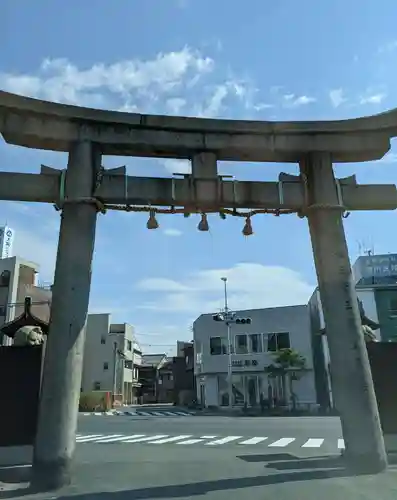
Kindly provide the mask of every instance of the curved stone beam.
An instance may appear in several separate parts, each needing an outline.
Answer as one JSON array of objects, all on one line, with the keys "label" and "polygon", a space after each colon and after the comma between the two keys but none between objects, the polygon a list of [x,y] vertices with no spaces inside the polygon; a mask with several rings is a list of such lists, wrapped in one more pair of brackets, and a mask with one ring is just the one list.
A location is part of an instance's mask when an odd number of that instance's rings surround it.
[{"label": "curved stone beam", "polygon": [[70,143],[77,140],[90,140],[101,144],[103,154],[189,159],[199,151],[214,151],[219,160],[298,162],[308,151],[331,152],[333,162],[349,162],[374,160],[383,157],[390,147],[390,138],[397,135],[397,110],[363,118],[335,121],[307,121],[285,122],[251,121],[195,118],[140,114],[100,110],[61,104],[34,99],[0,91],[0,132],[7,143],[34,148],[68,152]]}]

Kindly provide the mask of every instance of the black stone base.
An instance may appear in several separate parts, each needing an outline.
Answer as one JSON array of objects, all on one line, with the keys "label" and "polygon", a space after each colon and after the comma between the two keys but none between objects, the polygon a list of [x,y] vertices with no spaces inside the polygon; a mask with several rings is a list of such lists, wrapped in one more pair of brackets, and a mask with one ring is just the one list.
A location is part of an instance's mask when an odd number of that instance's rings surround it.
[{"label": "black stone base", "polygon": [[71,467],[72,463],[71,459],[60,459],[56,461],[44,461],[34,458],[30,486],[33,491],[38,492],[50,491],[57,490],[65,486],[68,486],[71,482]]}]

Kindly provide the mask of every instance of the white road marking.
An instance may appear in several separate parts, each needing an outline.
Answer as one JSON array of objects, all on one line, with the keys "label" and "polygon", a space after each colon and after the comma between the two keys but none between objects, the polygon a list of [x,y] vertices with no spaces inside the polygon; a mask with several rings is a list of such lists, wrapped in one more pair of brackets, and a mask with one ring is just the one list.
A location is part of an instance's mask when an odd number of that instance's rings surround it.
[{"label": "white road marking", "polygon": [[237,444],[242,445],[252,445],[257,444],[266,440],[267,439],[269,439],[266,437],[255,437],[248,439]]},{"label": "white road marking", "polygon": [[345,444],[344,439],[338,439],[338,449],[345,449]]},{"label": "white road marking", "polygon": [[88,438],[101,437],[104,435],[102,434],[96,434],[92,435],[88,435],[80,436],[82,435],[76,436],[76,441],[78,441],[82,439]]},{"label": "white road marking", "polygon": [[174,442],[190,438],[193,437],[190,435],[178,435],[180,436],[176,436],[168,438],[161,439],[149,442],[151,443],[149,444],[161,444]]},{"label": "white road marking", "polygon": [[304,448],[320,448],[324,441],[324,439],[320,439],[310,438],[301,446]]},{"label": "white road marking", "polygon": [[204,444],[207,445],[216,445],[225,444],[229,442],[237,440],[242,438],[242,436],[228,436],[224,438],[223,438],[213,441]]},{"label": "white road marking", "polygon": [[219,436],[213,435],[204,435],[206,436],[201,436],[202,439],[214,439],[218,437]]},{"label": "white road marking", "polygon": [[268,445],[270,447],[284,447],[295,441],[295,438],[282,438]]},{"label": "white road marking", "polygon": [[136,434],[134,435],[130,435],[128,436],[124,435],[119,437],[113,438],[109,437],[111,436],[106,436],[107,439],[101,439],[100,442],[103,443],[110,443],[123,441],[125,440],[143,437],[146,435],[140,434]]},{"label": "white road marking", "polygon": [[199,443],[204,441],[204,439],[200,438],[196,439],[191,439],[184,441],[176,443],[177,444],[187,445]]},{"label": "white road marking", "polygon": [[138,414],[137,412],[137,415],[144,416],[150,416],[150,413],[145,412],[141,411],[140,410]]},{"label": "white road marking", "polygon": [[96,416],[100,416],[103,414],[99,412],[94,412],[94,415]]},{"label": "white road marking", "polygon": [[163,416],[163,414],[164,413],[155,411],[150,413],[153,415],[158,416]]},{"label": "white road marking", "polygon": [[175,416],[175,413],[167,411],[166,411],[162,413],[165,415],[170,416]]},{"label": "white road marking", "polygon": [[150,436],[139,438],[133,439],[129,439],[122,442],[126,443],[134,443],[145,442],[154,440],[159,439],[166,438],[169,436],[167,435],[153,435],[155,436]]},{"label": "white road marking", "polygon": [[109,437],[111,436],[106,436],[102,434],[100,435],[96,435],[80,437],[81,438],[76,439],[76,442],[85,442],[94,441],[98,439],[103,438]]},{"label": "white road marking", "polygon": [[179,411],[175,412],[176,415],[185,416],[190,416],[190,415],[189,413],[181,412],[177,412]]}]

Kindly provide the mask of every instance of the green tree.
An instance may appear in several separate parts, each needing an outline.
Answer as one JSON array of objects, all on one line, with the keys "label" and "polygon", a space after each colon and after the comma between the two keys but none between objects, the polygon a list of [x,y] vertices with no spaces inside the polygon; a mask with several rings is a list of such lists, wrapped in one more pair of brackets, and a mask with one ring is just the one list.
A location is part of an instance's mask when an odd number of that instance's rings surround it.
[{"label": "green tree", "polygon": [[295,409],[297,398],[294,390],[294,386],[293,382],[299,379],[302,373],[306,368],[306,359],[297,350],[290,348],[279,350],[273,353],[273,363],[264,369],[270,377],[274,378],[281,377],[284,394],[286,393],[286,388],[288,383],[289,391],[291,396],[292,408]]}]

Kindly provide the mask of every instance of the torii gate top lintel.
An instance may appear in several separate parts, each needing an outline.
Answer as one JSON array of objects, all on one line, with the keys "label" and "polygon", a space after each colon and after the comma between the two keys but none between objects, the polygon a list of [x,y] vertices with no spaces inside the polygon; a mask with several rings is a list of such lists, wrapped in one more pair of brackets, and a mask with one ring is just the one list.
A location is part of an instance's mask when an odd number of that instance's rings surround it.
[{"label": "torii gate top lintel", "polygon": [[245,161],[263,161],[298,162],[302,155],[310,151],[331,152],[332,162],[345,162],[368,161],[382,158],[390,147],[390,138],[397,135],[397,109],[373,116],[335,121],[305,121],[283,122],[216,119],[141,114],[101,110],[49,102],[0,91],[0,132],[7,143],[33,148],[68,152],[72,141],[84,139],[101,144],[102,154],[190,159],[198,151],[210,151],[215,153],[218,160]]}]

